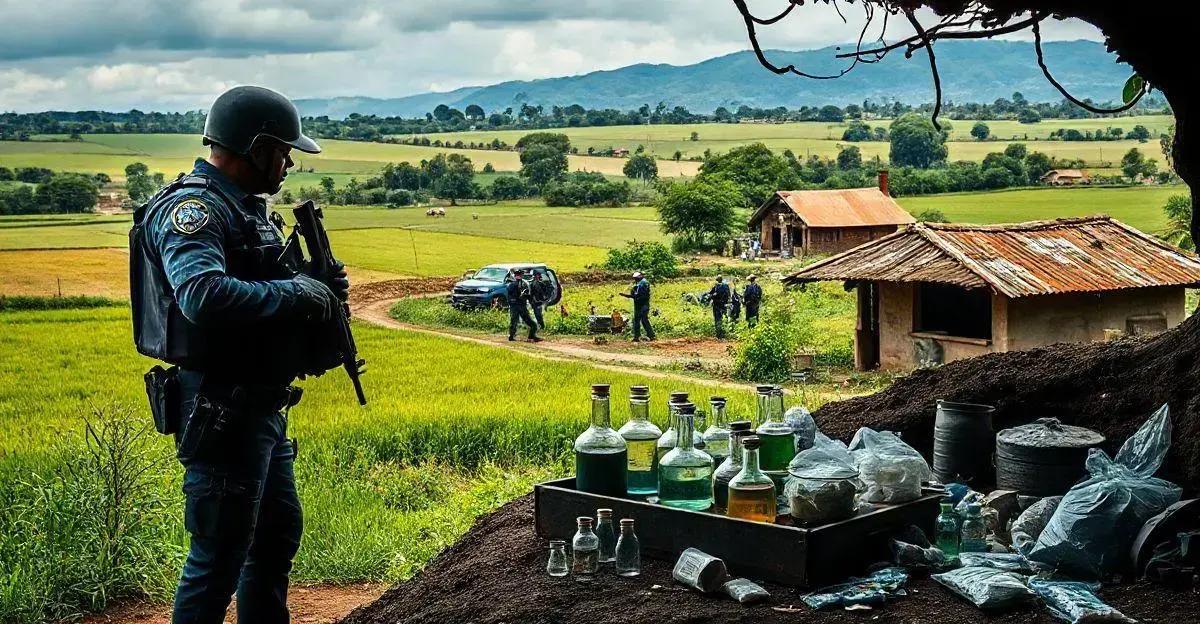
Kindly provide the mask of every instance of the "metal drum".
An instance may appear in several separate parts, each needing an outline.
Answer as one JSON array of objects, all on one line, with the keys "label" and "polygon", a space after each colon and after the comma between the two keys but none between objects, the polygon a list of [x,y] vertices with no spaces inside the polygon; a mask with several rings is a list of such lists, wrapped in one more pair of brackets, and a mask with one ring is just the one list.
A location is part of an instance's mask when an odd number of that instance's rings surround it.
[{"label": "metal drum", "polygon": [[1106,438],[1098,432],[1081,427],[1064,425],[1054,418],[1041,418],[1033,423],[1000,431],[996,437],[996,484],[999,489],[1014,490],[1024,495],[1035,496],[1061,496],[1085,475],[1085,462],[1089,449],[1103,444]]},{"label": "metal drum", "polygon": [[990,484],[992,473],[992,452],[994,445],[992,418],[995,407],[986,405],[952,402],[938,399],[934,435],[933,458],[933,472],[942,483]]}]

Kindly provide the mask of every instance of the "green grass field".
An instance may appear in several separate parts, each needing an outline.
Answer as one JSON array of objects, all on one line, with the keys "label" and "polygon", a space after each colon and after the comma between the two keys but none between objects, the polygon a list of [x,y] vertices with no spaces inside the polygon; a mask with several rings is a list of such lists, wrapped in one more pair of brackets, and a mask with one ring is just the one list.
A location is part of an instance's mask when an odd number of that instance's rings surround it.
[{"label": "green grass field", "polygon": [[[599,370],[587,365],[548,361],[497,348],[360,325],[355,328],[361,354],[370,362],[371,372],[364,380],[371,404],[360,409],[346,379],[337,371],[306,383],[305,401],[291,412],[291,433],[301,441],[297,475],[305,512],[305,536],[292,578],[298,582],[404,579],[460,536],[478,515],[528,491],[530,483],[565,471],[564,458],[575,435],[587,426],[589,383],[613,383],[615,424],[626,420],[625,387],[647,382],[657,398],[680,389],[702,398],[719,390],[694,384]],[[120,308],[0,314],[0,501],[0,622],[52,622],[125,596],[169,597],[187,543],[181,520],[180,468],[173,461],[170,440],[156,435],[134,449],[146,453],[134,463],[157,461],[134,496],[117,510],[124,525],[112,539],[103,538],[104,512],[113,508],[98,480],[97,467],[88,462],[82,437],[84,419],[97,410],[129,413],[139,427],[149,425],[141,376],[150,363],[132,350],[128,311]],[[733,416],[750,416],[753,400],[748,390],[725,387]],[[654,418],[665,417],[655,400]],[[118,565],[104,553],[116,553]]]},{"label": "green grass field", "polygon": [[[845,143],[841,141],[846,123],[800,122],[780,124],[700,124],[596,127],[553,129],[569,136],[573,145],[585,152],[589,147],[599,150],[621,147],[632,151],[641,144],[650,153],[668,159],[678,150],[686,157],[699,156],[707,149],[720,153],[742,144],[761,142],[774,150],[790,149],[799,156],[819,155],[833,158]],[[980,160],[989,152],[1003,150],[1009,139],[1029,141],[1029,149],[1060,157],[1081,158],[1090,163],[1117,162],[1128,149],[1136,146],[1156,157],[1159,150],[1156,142],[1140,144],[1135,141],[1097,143],[1045,141],[1051,132],[1060,128],[1091,130],[1120,127],[1128,131],[1138,124],[1145,125],[1155,137],[1166,131],[1173,122],[1172,116],[1156,115],[1108,119],[1048,120],[1035,124],[1021,124],[1013,120],[986,120],[996,141],[977,142],[969,134],[974,121],[952,120],[950,155],[951,159]],[[432,139],[471,142],[489,142],[496,137],[512,145],[529,131],[523,130],[481,131],[424,135]],[[865,157],[878,156],[887,159],[888,144],[879,142],[857,142]],[[868,121],[873,126],[886,126],[891,120]],[[690,141],[691,132],[698,132],[698,141]]]}]

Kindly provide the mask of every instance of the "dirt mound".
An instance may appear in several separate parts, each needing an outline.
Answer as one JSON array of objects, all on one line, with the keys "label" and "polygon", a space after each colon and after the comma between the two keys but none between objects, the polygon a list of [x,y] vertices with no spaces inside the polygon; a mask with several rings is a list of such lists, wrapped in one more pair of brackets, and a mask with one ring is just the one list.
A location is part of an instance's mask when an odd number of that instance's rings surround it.
[{"label": "dirt mound", "polygon": [[1175,329],[1150,338],[1131,338],[1108,343],[1062,344],[1027,351],[995,354],[951,363],[936,369],[917,371],[875,394],[828,404],[813,414],[825,434],[848,440],[861,425],[900,432],[908,442],[928,456],[931,451],[936,398],[996,405],[995,424],[997,430],[1052,416],[1068,423],[1092,428],[1106,435],[1111,453],[1158,407],[1168,402],[1175,431],[1166,468],[1158,474],[1196,492],[1200,486],[1200,315],[1194,315]]},{"label": "dirt mound", "polygon": [[[567,578],[550,578],[545,572],[546,544],[534,535],[532,496],[526,496],[479,520],[463,539],[440,555],[418,576],[389,590],[378,601],[354,611],[341,624],[593,624],[612,621],[626,624],[791,622],[856,623],[868,619],[881,622],[1009,622],[1027,624],[1054,622],[1042,608],[1033,606],[989,617],[927,578],[914,578],[908,585],[909,595],[866,614],[836,610],[817,613],[800,603],[801,591],[765,583],[774,598],[766,605],[742,606],[729,599],[705,597],[674,586],[670,577],[670,563],[644,559],[642,576],[630,579],[616,577],[609,566],[593,583],[581,584]],[[1107,589],[1101,596],[1133,618],[1160,621],[1191,621],[1200,606],[1200,594],[1177,594],[1144,584]],[[794,606],[796,612],[778,612],[772,608]]]},{"label": "dirt mound", "polygon": [[417,296],[448,292],[452,289],[454,283],[460,279],[456,277],[426,277],[422,278],[406,278],[352,285],[350,292],[350,302],[352,306],[362,305],[374,301],[398,299],[404,297]]}]

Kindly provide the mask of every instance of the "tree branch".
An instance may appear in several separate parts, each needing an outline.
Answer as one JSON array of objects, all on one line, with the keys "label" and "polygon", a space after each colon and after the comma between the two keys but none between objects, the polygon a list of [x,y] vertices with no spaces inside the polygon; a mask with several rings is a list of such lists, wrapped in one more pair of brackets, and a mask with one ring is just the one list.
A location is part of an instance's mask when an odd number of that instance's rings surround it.
[{"label": "tree branch", "polygon": [[1074,104],[1091,112],[1099,114],[1111,114],[1123,112],[1132,109],[1142,98],[1147,92],[1147,87],[1144,82],[1142,88],[1136,96],[1121,106],[1113,108],[1101,108],[1079,99],[1067,91],[1065,87],[1054,78],[1045,61],[1040,28],[1040,22],[1035,21],[1032,26],[1032,31],[1034,35],[1035,49],[1038,64],[1047,80],[1067,99]]},{"label": "tree branch", "polygon": [[909,49],[906,54],[910,55],[916,47],[922,47],[926,50],[935,87],[935,102],[931,120],[937,130],[941,132],[941,126],[938,120],[942,105],[942,88],[934,50],[928,34],[915,16],[913,10],[904,10],[905,16],[921,38],[922,44]]}]

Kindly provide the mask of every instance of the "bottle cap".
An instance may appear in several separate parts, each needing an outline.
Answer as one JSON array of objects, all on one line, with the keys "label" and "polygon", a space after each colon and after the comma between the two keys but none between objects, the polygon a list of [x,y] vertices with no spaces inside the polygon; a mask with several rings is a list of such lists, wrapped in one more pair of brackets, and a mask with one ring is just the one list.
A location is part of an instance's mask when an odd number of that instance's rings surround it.
[{"label": "bottle cap", "polygon": [[694,404],[689,402],[685,402],[677,405],[677,409],[680,414],[687,415],[694,415],[696,411],[696,408]]},{"label": "bottle cap", "polygon": [[669,403],[684,403],[688,401],[689,395],[687,392],[675,391],[670,393],[669,398]]},{"label": "bottle cap", "polygon": [[724,406],[727,402],[725,397],[721,396],[711,396],[709,400],[710,403],[714,408],[720,406]]},{"label": "bottle cap", "polygon": [[753,435],[743,437],[741,441],[743,448],[752,450],[759,449],[761,445],[761,439],[754,435]]},{"label": "bottle cap", "polygon": [[630,386],[630,398],[632,399],[639,398],[644,399],[649,397],[650,393],[649,387],[644,385]]},{"label": "bottle cap", "polygon": [[750,431],[752,428],[752,422],[745,420],[741,420],[735,421],[729,423],[729,428],[732,432],[741,431]]},{"label": "bottle cap", "polygon": [[587,516],[577,517],[577,525],[582,528],[587,527],[591,527],[593,523],[593,519]]},{"label": "bottle cap", "polygon": [[773,396],[783,396],[784,392],[781,386],[776,385],[772,387],[771,394]]},{"label": "bottle cap", "polygon": [[610,384],[593,384],[591,387],[593,396],[604,397],[609,396],[610,388]]},{"label": "bottle cap", "polygon": [[632,528],[634,525],[634,519],[628,518],[620,519],[619,523],[622,528]]},{"label": "bottle cap", "polygon": [[731,430],[730,435],[731,439],[736,438],[741,439],[750,436],[754,436],[755,432],[751,430],[745,429],[739,429],[737,430]]},{"label": "bottle cap", "polygon": [[566,542],[565,540],[556,539],[554,540],[550,540],[549,543],[551,547],[560,546],[565,546]]},{"label": "bottle cap", "polygon": [[765,384],[761,384],[756,386],[756,390],[758,394],[770,394],[774,387],[775,386]]},{"label": "bottle cap", "polygon": [[613,509],[601,508],[603,509],[597,509],[597,517],[600,519],[611,519],[613,514]]}]

